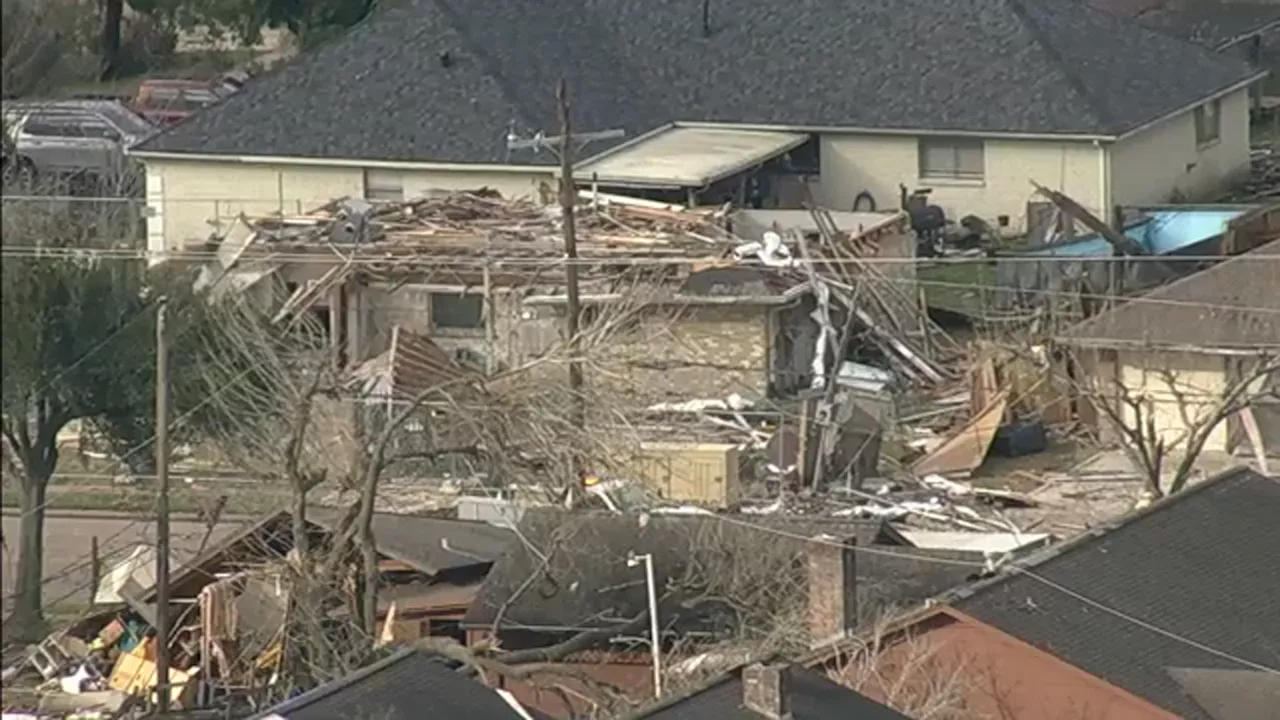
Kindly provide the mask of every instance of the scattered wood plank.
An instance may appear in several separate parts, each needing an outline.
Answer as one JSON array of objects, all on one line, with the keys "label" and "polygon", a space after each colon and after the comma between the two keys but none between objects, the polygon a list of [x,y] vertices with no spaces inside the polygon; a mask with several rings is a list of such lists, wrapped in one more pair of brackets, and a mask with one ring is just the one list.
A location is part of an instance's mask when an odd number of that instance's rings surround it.
[{"label": "scattered wood plank", "polygon": [[997,430],[1002,423],[1007,407],[1007,391],[1002,391],[984,410],[948,437],[944,443],[931,453],[917,460],[910,468],[917,477],[930,474],[951,475],[958,473],[969,473],[981,466]]}]

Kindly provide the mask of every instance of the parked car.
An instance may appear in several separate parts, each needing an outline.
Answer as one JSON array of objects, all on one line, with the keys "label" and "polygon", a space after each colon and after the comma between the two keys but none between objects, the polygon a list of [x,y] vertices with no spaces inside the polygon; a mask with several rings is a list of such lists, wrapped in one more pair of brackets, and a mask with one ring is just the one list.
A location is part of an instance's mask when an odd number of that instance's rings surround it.
[{"label": "parked car", "polygon": [[145,80],[140,85],[132,104],[133,111],[153,124],[162,127],[180,122],[200,110],[213,105],[238,89],[238,87],[220,81],[215,83],[187,80]]},{"label": "parked car", "polygon": [[124,150],[155,133],[156,129],[117,101],[57,100],[53,101],[24,101],[3,104],[3,125],[11,151],[6,153],[4,171],[55,175],[86,174],[105,176],[119,172],[127,166]]}]

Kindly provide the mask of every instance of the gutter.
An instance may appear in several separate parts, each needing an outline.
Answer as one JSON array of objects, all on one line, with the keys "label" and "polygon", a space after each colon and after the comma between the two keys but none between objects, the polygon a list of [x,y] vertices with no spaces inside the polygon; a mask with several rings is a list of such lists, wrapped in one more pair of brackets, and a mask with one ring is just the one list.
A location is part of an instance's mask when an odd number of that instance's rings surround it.
[{"label": "gutter", "polygon": [[338,158],[318,158],[282,156],[167,152],[139,150],[127,150],[125,154],[144,160],[162,160],[200,162],[211,162],[254,165],[285,165],[319,167],[347,167],[361,169],[376,169],[477,172],[488,172],[555,175],[559,169],[552,166],[468,163],[447,163],[437,162],[369,160]]}]

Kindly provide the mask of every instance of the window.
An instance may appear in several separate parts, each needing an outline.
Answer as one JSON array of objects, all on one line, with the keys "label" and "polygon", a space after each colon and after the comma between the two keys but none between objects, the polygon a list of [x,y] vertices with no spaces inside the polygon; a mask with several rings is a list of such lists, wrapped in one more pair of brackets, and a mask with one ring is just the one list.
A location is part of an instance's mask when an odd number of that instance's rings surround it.
[{"label": "window", "polygon": [[22,126],[22,132],[30,136],[49,137],[83,137],[77,119],[64,115],[32,115],[26,119]]},{"label": "window", "polygon": [[1221,100],[1214,100],[1196,108],[1194,114],[1196,141],[1197,146],[1204,146],[1218,141],[1220,137],[1221,123],[1220,113],[1221,107]]},{"label": "window", "polygon": [[364,172],[365,200],[375,200],[400,202],[404,200],[403,182],[402,173],[395,171],[369,169]]},{"label": "window", "polygon": [[447,330],[480,329],[484,328],[484,304],[482,295],[472,294],[432,293],[430,304],[432,327],[436,330],[443,329]]},{"label": "window", "polygon": [[85,137],[94,138],[100,138],[117,141],[121,140],[120,133],[114,128],[105,122],[96,118],[87,120],[80,127],[81,131]]},{"label": "window", "polygon": [[921,178],[946,179],[979,180],[984,179],[984,142],[980,140],[957,138],[924,138],[919,141],[919,173]]}]

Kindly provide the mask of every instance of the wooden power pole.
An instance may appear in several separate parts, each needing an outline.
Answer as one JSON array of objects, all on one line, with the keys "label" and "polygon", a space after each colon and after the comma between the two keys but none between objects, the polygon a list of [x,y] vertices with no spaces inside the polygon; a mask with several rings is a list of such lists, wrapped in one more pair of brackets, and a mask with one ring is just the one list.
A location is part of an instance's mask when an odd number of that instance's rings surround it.
[{"label": "wooden power pole", "polygon": [[565,80],[561,79],[557,88],[556,96],[560,126],[560,199],[566,260],[567,303],[566,314],[566,329],[570,354],[568,372],[573,411],[572,420],[579,429],[585,425],[585,403],[582,394],[583,374],[578,344],[580,309],[578,263],[575,216],[577,191],[573,176],[572,144],[570,108]]},{"label": "wooden power pole", "polygon": [[169,523],[169,441],[168,434],[170,389],[167,326],[167,299],[162,297],[159,301],[156,330],[156,406],[155,410],[156,440],[155,452],[158,496],[156,507],[157,514],[156,577],[156,633],[157,711],[162,717],[168,713],[170,706],[170,691],[169,672],[170,664],[169,639],[170,634],[169,587],[170,530]]}]

